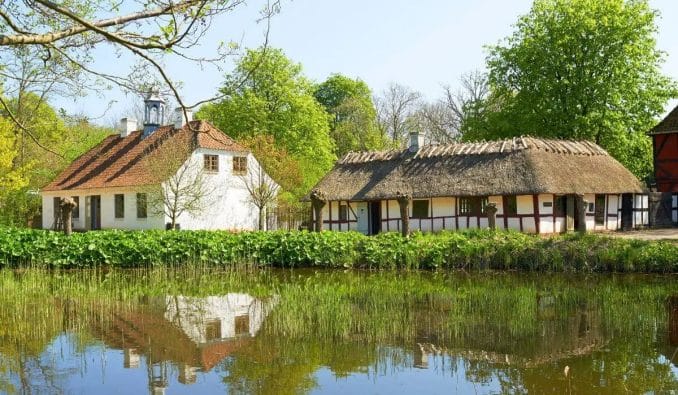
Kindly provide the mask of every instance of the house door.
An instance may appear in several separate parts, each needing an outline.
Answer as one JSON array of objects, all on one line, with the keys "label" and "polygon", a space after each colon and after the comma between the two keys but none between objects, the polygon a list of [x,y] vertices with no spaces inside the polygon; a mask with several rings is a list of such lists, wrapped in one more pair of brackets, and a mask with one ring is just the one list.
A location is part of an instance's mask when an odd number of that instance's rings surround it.
[{"label": "house door", "polygon": [[627,193],[622,195],[622,202],[621,225],[621,229],[627,231],[633,229],[633,194]]},{"label": "house door", "polygon": [[101,199],[100,195],[94,195],[89,197],[90,203],[90,230],[97,230],[101,229]]},{"label": "house door", "polygon": [[357,202],[355,206],[356,208],[356,215],[357,223],[356,230],[364,234],[368,234],[369,230],[369,223],[368,202]]},{"label": "house door", "polygon": [[375,235],[381,232],[381,201],[374,201],[369,203],[370,225],[370,230],[369,235]]}]

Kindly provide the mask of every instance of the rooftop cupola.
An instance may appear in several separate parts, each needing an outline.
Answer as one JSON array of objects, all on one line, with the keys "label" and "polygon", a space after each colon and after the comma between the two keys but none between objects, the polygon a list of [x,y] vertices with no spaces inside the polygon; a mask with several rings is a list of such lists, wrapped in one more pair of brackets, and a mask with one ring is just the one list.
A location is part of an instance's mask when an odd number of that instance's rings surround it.
[{"label": "rooftop cupola", "polygon": [[411,132],[409,135],[410,138],[409,151],[415,153],[413,152],[418,152],[418,151],[424,144],[424,136],[422,133],[416,132]]},{"label": "rooftop cupola", "polygon": [[165,109],[166,105],[164,100],[159,95],[157,91],[150,91],[144,101],[145,104],[144,109],[144,122],[143,137],[146,137],[153,133],[161,124],[165,116]]}]

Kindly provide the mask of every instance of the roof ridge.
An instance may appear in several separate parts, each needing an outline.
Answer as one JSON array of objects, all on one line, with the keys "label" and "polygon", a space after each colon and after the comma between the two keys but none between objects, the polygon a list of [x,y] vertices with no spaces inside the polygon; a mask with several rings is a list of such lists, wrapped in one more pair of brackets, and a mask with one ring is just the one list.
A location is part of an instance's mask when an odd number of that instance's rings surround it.
[{"label": "roof ridge", "polygon": [[[464,142],[455,142],[444,144],[429,144],[421,147],[412,157],[416,159],[446,156],[465,155],[505,154],[531,149],[566,155],[583,155],[587,156],[600,155],[610,155],[602,147],[588,140],[556,139],[522,135],[499,140]],[[409,153],[408,148],[397,150],[350,151],[337,161],[338,164],[363,163],[370,161],[378,161],[391,160],[402,155]]]}]

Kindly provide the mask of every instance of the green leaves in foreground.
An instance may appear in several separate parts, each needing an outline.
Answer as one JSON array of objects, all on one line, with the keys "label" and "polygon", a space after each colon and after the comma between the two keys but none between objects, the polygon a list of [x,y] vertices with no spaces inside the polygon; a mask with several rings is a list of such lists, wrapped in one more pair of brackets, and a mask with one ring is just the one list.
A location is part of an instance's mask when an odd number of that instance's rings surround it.
[{"label": "green leaves in foreground", "polygon": [[612,238],[596,234],[559,236],[547,238],[514,232],[494,231],[445,232],[434,234],[415,234],[409,238],[402,238],[398,233],[386,233],[371,237],[354,232],[244,232],[236,233],[225,231],[120,231],[114,230],[73,234],[70,238],[52,231],[0,228],[0,264],[14,267],[39,266],[72,268],[77,267],[132,267],[198,265],[218,267],[248,266],[387,269],[445,269],[603,272],[607,271],[630,272],[678,272],[678,245],[666,242],[650,242]]}]

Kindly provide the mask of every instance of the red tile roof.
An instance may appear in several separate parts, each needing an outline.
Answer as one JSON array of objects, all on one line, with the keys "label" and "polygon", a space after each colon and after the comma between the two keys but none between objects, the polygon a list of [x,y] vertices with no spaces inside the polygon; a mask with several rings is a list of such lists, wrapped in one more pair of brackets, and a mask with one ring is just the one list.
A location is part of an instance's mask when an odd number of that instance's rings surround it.
[{"label": "red tile roof", "polygon": [[75,160],[50,183],[41,190],[44,191],[75,190],[116,187],[122,187],[150,185],[159,182],[149,171],[143,161],[157,154],[162,147],[184,147],[186,159],[195,148],[202,148],[235,152],[248,152],[248,150],[206,121],[193,121],[180,129],[176,129],[171,125],[160,127],[148,137],[142,139],[142,131],[136,131],[123,138],[116,134],[107,137],[98,145]]},{"label": "red tile roof", "polygon": [[655,134],[670,133],[678,131],[678,106],[676,106],[663,120],[652,129],[650,131],[648,134]]}]

